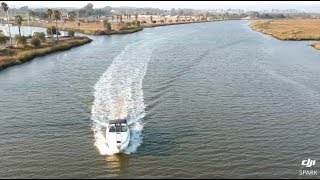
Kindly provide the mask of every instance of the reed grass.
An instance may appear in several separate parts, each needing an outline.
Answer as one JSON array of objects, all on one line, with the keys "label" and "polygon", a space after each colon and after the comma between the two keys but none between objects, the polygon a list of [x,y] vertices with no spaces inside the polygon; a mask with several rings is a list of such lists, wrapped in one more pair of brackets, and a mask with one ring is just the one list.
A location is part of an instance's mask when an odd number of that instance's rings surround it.
[{"label": "reed grass", "polygon": [[[284,20],[261,20],[253,21],[250,23],[250,27],[254,30],[266,34],[270,35],[280,40],[290,40],[294,41],[309,40],[320,40],[320,19],[288,19]],[[315,48],[320,50],[320,42],[316,43],[310,45]]]},{"label": "reed grass", "polygon": [[261,20],[253,21],[250,23],[250,27],[254,30],[270,35],[278,39],[283,40],[294,40],[298,41],[303,40],[320,40],[320,19],[288,19],[284,20]]}]

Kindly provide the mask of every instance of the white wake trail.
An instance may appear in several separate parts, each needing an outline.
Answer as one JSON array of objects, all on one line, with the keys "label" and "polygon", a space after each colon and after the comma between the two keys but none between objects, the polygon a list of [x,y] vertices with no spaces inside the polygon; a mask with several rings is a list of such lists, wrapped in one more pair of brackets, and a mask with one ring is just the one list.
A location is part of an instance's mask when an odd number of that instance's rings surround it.
[{"label": "white wake trail", "polygon": [[158,36],[159,35],[149,36],[146,40],[142,40],[132,44],[128,45],[115,59],[104,74],[99,79],[95,86],[94,100],[91,113],[91,119],[93,120],[93,124],[92,128],[94,132],[95,140],[95,145],[98,149],[101,155],[113,155],[106,144],[104,135],[105,133],[102,124],[108,123],[108,120],[127,118],[130,129],[130,135],[131,137],[129,145],[124,152],[128,154],[135,152],[142,142],[143,119],[146,113],[145,108],[142,85],[147,68],[148,63],[152,54],[154,47],[159,46],[159,42],[162,40],[166,40],[174,38],[181,38],[186,37],[190,34],[194,33],[194,31],[183,33],[179,32],[169,33],[165,36],[164,35]]},{"label": "white wake trail", "polygon": [[142,86],[143,78],[146,72],[148,62],[151,56],[153,44],[152,41],[142,41],[129,45],[123,50],[121,54],[117,56],[105,73],[101,76],[95,87],[95,94],[94,92],[95,99],[92,108],[92,113],[91,118],[93,121],[93,129],[96,141],[95,144],[101,155],[107,155],[111,154],[105,142],[104,131],[101,124],[109,122],[107,120],[127,118],[130,129],[131,137],[129,146],[125,151],[125,153],[130,153],[135,152],[142,142],[143,118],[145,115],[145,108]]}]

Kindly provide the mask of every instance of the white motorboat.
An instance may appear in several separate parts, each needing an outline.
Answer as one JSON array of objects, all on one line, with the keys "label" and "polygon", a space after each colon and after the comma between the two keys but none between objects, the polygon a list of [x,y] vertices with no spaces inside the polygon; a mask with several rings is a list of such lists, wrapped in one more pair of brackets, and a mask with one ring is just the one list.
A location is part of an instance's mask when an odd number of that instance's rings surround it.
[{"label": "white motorboat", "polygon": [[122,152],[128,147],[130,139],[130,132],[128,124],[126,119],[118,119],[116,120],[109,120],[109,122],[106,128],[106,143],[109,148],[112,152],[113,153],[120,153]]}]

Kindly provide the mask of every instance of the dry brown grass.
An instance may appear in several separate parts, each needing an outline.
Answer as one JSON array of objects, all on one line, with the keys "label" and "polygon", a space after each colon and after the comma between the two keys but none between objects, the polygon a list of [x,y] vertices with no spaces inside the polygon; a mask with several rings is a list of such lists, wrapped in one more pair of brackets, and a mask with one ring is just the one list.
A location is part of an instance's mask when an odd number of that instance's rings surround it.
[{"label": "dry brown grass", "polygon": [[1,56],[0,59],[0,70],[13,65],[20,64],[24,62],[28,61],[36,57],[41,56],[55,52],[69,49],[91,42],[92,40],[86,37],[78,37],[73,39],[59,40],[58,42],[54,43],[47,43],[43,45],[39,48],[30,48],[30,46],[25,47],[27,48],[22,48],[6,49],[0,50],[0,52],[2,52],[15,51],[12,53],[7,53],[7,55]]},{"label": "dry brown grass", "polygon": [[[148,27],[154,27],[161,26],[179,24],[194,23],[198,23],[200,22],[196,22],[197,18],[192,18],[196,21],[185,21],[185,19],[184,18],[180,18],[180,22],[175,22],[178,19],[174,18],[167,18],[167,23],[159,23],[160,20],[164,20],[164,18],[159,18],[155,17],[152,19],[157,21],[157,23],[151,23],[150,19],[149,17],[142,18],[142,17],[137,19],[141,22],[146,20],[146,23],[141,23],[141,27],[121,25],[119,25],[116,23],[112,24],[111,27],[112,31],[110,32],[106,32],[106,30],[103,25],[103,22],[81,22],[79,27],[77,22],[58,22],[58,30],[73,31],[78,32],[86,34],[95,35],[117,34],[125,34],[135,32],[142,30],[141,28]],[[42,27],[48,27],[55,26],[55,22],[51,22],[47,23],[45,22],[31,21],[30,24],[31,26]],[[23,21],[23,25],[28,25],[28,23]],[[134,18],[130,19],[132,20],[127,20],[130,22],[134,21]],[[202,22],[209,22],[207,21],[199,21]],[[169,22],[171,19],[173,22]],[[127,19],[122,19],[125,20]],[[181,21],[183,20],[184,22]]]},{"label": "dry brown grass", "polygon": [[282,40],[320,40],[320,19],[291,19],[289,20],[262,20],[252,21],[250,25],[251,28],[257,31],[259,31],[263,33],[271,35],[276,38]]},{"label": "dry brown grass", "polygon": [[[72,29],[89,30],[105,30],[105,29],[102,22],[96,22],[84,23],[80,23],[79,29],[77,22],[58,22],[58,29],[63,29],[67,28]],[[44,27],[48,27],[55,26],[55,24],[54,22],[50,23],[34,21],[32,21],[31,20],[30,25],[35,26]],[[27,25],[27,22],[24,22],[24,25]]]},{"label": "dry brown grass", "polygon": [[[261,20],[253,21],[250,23],[250,27],[254,30],[270,35],[278,39],[283,40],[320,40],[320,19],[291,19],[289,20]],[[310,45],[315,48],[320,50],[320,42]]]},{"label": "dry brown grass", "polygon": [[[113,24],[111,25],[112,31],[107,33],[106,28],[105,29],[102,22],[81,22],[79,27],[77,22],[58,22],[58,28],[59,30],[72,31],[78,32],[91,35],[97,35],[116,34],[122,34],[131,33],[131,31],[140,31],[140,27],[133,26],[129,26]],[[55,22],[49,23],[34,21],[29,23],[32,26],[43,27],[47,28],[53,26],[55,26]],[[24,25],[27,25],[26,21]]]},{"label": "dry brown grass", "polygon": [[[72,31],[79,32],[87,34],[95,35],[102,34],[105,30],[102,23],[101,22],[85,23],[81,23],[79,27],[78,26],[77,22],[59,22],[58,24],[58,28],[59,30]],[[50,23],[34,21],[30,22],[31,27],[32,26],[41,27],[49,28],[47,27],[55,26],[55,24],[54,22]],[[23,25],[27,25],[27,22],[24,22]]]}]

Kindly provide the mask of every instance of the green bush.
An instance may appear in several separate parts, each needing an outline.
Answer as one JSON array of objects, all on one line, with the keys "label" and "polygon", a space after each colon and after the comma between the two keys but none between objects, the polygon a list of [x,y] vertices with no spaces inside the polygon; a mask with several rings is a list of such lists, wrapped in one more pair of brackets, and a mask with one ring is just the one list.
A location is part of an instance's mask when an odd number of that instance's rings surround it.
[{"label": "green bush", "polygon": [[15,38],[16,43],[22,45],[26,45],[27,43],[27,37],[26,36],[22,36],[16,35]]},{"label": "green bush", "polygon": [[33,38],[32,36],[31,43],[34,47],[40,47],[41,46],[41,42],[40,38],[34,36]]},{"label": "green bush", "polygon": [[108,20],[103,20],[103,23],[104,27],[108,32],[111,31],[111,23],[108,22]]},{"label": "green bush", "polygon": [[69,31],[68,34],[68,36],[73,37],[75,36],[75,31]]},{"label": "green bush", "polygon": [[40,40],[42,41],[40,42],[46,42],[46,40],[45,33],[43,32],[35,32],[32,38],[34,37],[39,39]]},{"label": "green bush", "polygon": [[139,27],[140,25],[140,21],[136,20],[132,22],[133,25],[134,23],[134,25]]},{"label": "green bush", "polygon": [[0,44],[7,44],[10,39],[9,37],[2,34],[0,34]]},{"label": "green bush", "polygon": [[[48,27],[46,33],[49,35],[54,35],[57,33],[56,27],[54,26],[50,27]],[[58,30],[58,35],[61,35],[59,31]],[[52,29],[52,34],[51,33],[51,27]]]}]

